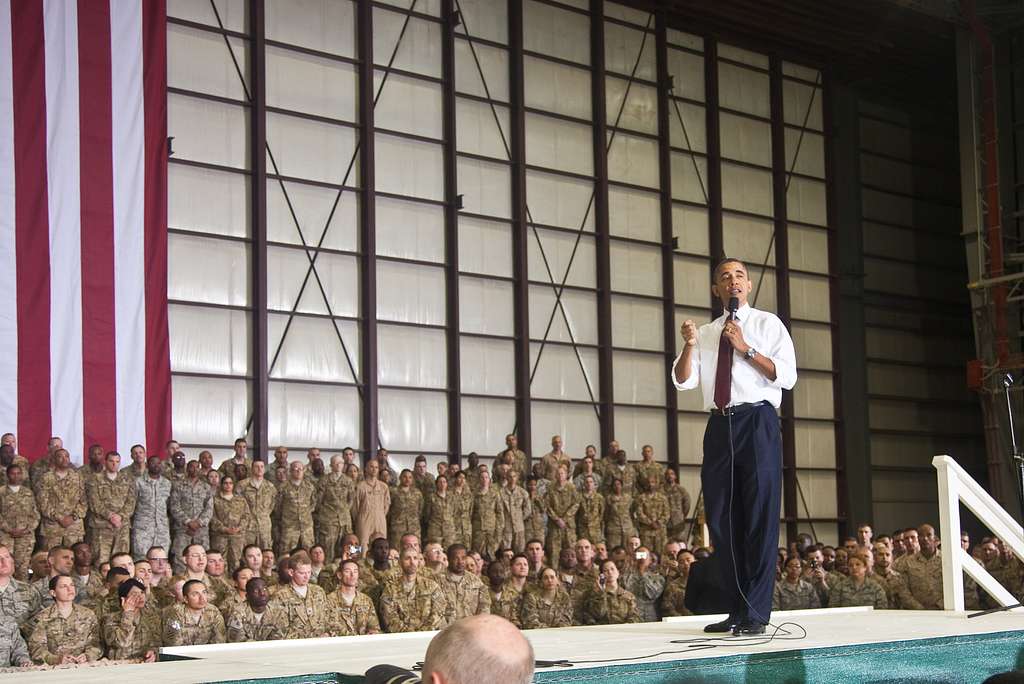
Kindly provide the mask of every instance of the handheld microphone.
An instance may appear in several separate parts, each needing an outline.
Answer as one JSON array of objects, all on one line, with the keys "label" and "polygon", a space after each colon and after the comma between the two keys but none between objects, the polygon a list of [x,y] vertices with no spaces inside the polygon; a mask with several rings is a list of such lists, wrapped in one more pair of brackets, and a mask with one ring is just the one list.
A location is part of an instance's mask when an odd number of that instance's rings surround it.
[{"label": "handheld microphone", "polygon": [[735,316],[739,306],[738,297],[732,296],[734,297],[730,297],[727,308],[729,312],[729,319],[734,320],[736,316]]}]

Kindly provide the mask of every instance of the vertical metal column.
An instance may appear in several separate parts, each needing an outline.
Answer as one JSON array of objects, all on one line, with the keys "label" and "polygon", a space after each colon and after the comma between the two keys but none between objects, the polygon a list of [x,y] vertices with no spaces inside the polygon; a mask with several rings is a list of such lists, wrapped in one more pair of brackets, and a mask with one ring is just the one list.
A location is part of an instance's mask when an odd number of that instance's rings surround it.
[{"label": "vertical metal column", "polygon": [[[791,328],[790,286],[787,205],[787,179],[782,72],[780,58],[773,55],[770,60],[770,89],[773,193],[777,308],[777,314],[787,328]],[[781,410],[783,456],[783,514],[786,521],[787,540],[794,540],[798,531],[796,520],[798,516],[794,405],[791,391],[783,391]]]},{"label": "vertical metal column", "polygon": [[444,196],[446,327],[447,392],[448,424],[448,449],[450,462],[461,463],[461,393],[460,344],[458,209],[456,138],[455,64],[455,42],[454,31],[457,21],[454,0],[441,0],[442,32],[442,91]]},{"label": "vertical metal column", "polygon": [[524,88],[523,41],[523,0],[508,0],[509,59],[511,212],[514,286],[513,290],[516,420],[520,448],[531,455],[530,354],[529,304],[526,193]]},{"label": "vertical metal column", "polygon": [[615,437],[613,379],[613,362],[611,316],[610,238],[608,194],[607,139],[603,0],[590,0],[590,10],[592,123],[594,166],[594,206],[596,250],[597,315],[598,333],[600,430],[602,451]]},{"label": "vertical metal column", "polygon": [[676,347],[674,288],[674,261],[671,176],[669,79],[666,19],[663,12],[657,12],[656,17],[656,52],[658,95],[658,158],[659,168],[663,309],[665,364],[664,378],[666,397],[667,456],[669,467],[678,472],[679,460],[678,396],[671,376]]},{"label": "vertical metal column", "polygon": [[[718,261],[725,256],[724,251],[722,208],[722,193],[718,88],[717,42],[712,38],[706,38],[705,43],[705,101],[708,211],[710,264],[709,269],[709,284],[713,275],[713,270]],[[721,314],[723,310],[721,302],[709,293],[713,319]]]},{"label": "vertical metal column", "polygon": [[375,192],[374,123],[373,11],[372,0],[359,0],[357,7],[357,49],[359,61],[359,79],[358,92],[360,149],[359,156],[360,208],[359,232],[360,236],[360,296],[361,350],[360,369],[363,388],[361,429],[364,457],[372,456],[379,445],[378,424],[378,384],[376,298]]},{"label": "vertical metal column", "polygon": [[269,383],[268,360],[267,266],[266,151],[266,92],[265,13],[264,0],[251,0],[249,8],[251,37],[250,49],[251,75],[250,147],[252,162],[250,209],[251,213],[253,250],[251,268],[252,304],[252,366],[253,370],[252,409],[253,420],[249,440],[254,458],[265,461],[269,450],[268,424]]}]

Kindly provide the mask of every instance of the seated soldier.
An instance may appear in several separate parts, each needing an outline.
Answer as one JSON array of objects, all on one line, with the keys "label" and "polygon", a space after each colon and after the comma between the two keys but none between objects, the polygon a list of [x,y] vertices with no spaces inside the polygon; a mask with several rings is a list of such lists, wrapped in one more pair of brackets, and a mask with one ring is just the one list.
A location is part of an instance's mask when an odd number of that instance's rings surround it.
[{"label": "seated soldier", "polygon": [[[529,563],[525,555],[516,553],[508,567],[508,577],[496,592],[494,588],[492,574],[491,603],[491,613],[500,615],[517,626],[522,627],[522,610],[525,594],[529,586],[527,580]],[[574,553],[571,547],[566,547],[566,551]],[[492,566],[502,564],[495,562]]]},{"label": "seated soldier", "polygon": [[566,627],[573,625],[573,606],[571,596],[560,584],[557,573],[553,568],[545,567],[541,572],[539,582],[525,594],[522,612],[522,629],[530,629]]},{"label": "seated soldier", "polygon": [[447,551],[448,565],[446,573],[440,578],[439,584],[446,597],[446,624],[451,624],[456,620],[472,615],[490,613],[490,596],[483,582],[474,574],[466,572],[467,548],[462,544],[457,543],[450,546]]},{"label": "seated soldier", "polygon": [[27,645],[14,619],[5,615],[0,615],[0,668],[19,667],[25,667],[32,664]]},{"label": "seated soldier", "polygon": [[661,613],[663,617],[691,615],[690,611],[685,605],[685,598],[690,568],[694,561],[694,554],[685,548],[678,552],[674,569],[674,578],[667,584],[661,600]]},{"label": "seated soldier", "polygon": [[288,616],[280,607],[268,603],[269,595],[265,580],[260,577],[253,577],[248,580],[245,590],[246,598],[244,603],[234,605],[226,620],[227,641],[232,643],[284,639],[288,626]]},{"label": "seated soldier", "polygon": [[218,609],[210,604],[208,586],[200,580],[192,579],[184,582],[182,588],[184,603],[176,604],[169,611],[164,619],[163,632],[163,644],[167,646],[180,646],[224,643],[226,638],[224,620]]},{"label": "seated soldier", "polygon": [[232,574],[233,589],[230,593],[223,597],[221,603],[218,607],[226,620],[233,610],[237,607],[246,603],[247,598],[246,591],[246,587],[249,581],[253,578],[254,574],[252,570],[244,564],[236,568]]},{"label": "seated soldier", "polygon": [[112,660],[129,659],[141,659],[145,662],[155,662],[161,642],[162,630],[160,611],[151,600],[142,581],[134,578],[130,578],[121,583],[116,590],[120,601],[120,609],[106,614],[102,622],[102,632],[107,648],[107,657]]},{"label": "seated soldier", "polygon": [[614,561],[608,560],[601,563],[599,579],[587,590],[587,595],[583,608],[585,624],[620,624],[641,622],[634,595],[619,585],[619,571]]},{"label": "seated soldier", "polygon": [[403,549],[400,558],[401,575],[387,577],[383,585],[380,601],[380,615],[385,629],[391,633],[435,630],[444,626],[446,603],[443,593],[435,580],[420,571],[421,555],[413,549]]},{"label": "seated soldier", "polygon": [[69,575],[59,574],[49,580],[49,590],[54,604],[39,613],[35,622],[35,626],[28,641],[29,651],[34,662],[47,665],[80,664],[97,660],[103,656],[100,638],[100,628],[94,611],[75,604],[76,588],[73,580]]},{"label": "seated soldier", "polygon": [[637,603],[637,609],[642,622],[654,622],[659,620],[657,605],[665,589],[666,583],[665,577],[652,568],[652,553],[648,548],[641,546],[635,554],[635,562],[633,567],[620,578],[623,588],[634,595]]},{"label": "seated soldier", "polygon": [[310,584],[311,572],[311,560],[305,552],[301,551],[289,556],[288,565],[291,579],[287,585],[281,587],[273,596],[272,604],[278,606],[286,613],[288,622],[285,639],[327,637],[331,610],[326,594],[320,586]]},{"label": "seated soldier", "polygon": [[380,627],[376,607],[368,595],[358,590],[360,579],[360,566],[355,560],[341,560],[337,572],[340,583],[338,589],[327,596],[332,609],[328,630],[331,636],[347,636],[380,633]]},{"label": "seated soldier", "polygon": [[798,610],[820,608],[821,604],[817,593],[812,585],[802,578],[803,566],[799,557],[793,556],[786,561],[783,578],[776,582],[773,593],[772,610]]},{"label": "seated soldier", "polygon": [[889,607],[885,591],[879,583],[871,578],[867,577],[868,564],[863,554],[859,553],[852,553],[848,558],[849,577],[843,578],[831,589],[829,607],[872,606],[876,609],[885,609]]}]

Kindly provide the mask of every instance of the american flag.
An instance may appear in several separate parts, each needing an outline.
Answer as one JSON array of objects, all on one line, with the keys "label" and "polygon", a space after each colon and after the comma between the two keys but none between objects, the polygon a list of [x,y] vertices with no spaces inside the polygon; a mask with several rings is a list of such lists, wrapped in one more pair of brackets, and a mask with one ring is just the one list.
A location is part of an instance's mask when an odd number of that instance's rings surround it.
[{"label": "american flag", "polygon": [[44,454],[48,437],[59,435],[75,461],[81,462],[84,448],[94,443],[126,453],[136,441],[156,452],[170,436],[171,417],[167,306],[166,0],[0,0],[0,275],[8,284],[0,290],[0,430],[17,433],[20,452],[32,459]]}]

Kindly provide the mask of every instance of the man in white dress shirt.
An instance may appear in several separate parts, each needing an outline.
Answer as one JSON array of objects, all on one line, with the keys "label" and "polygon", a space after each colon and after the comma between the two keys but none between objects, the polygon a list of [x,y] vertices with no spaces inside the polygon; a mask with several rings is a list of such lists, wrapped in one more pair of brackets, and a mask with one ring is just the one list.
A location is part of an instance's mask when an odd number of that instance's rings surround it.
[{"label": "man in white dress shirt", "polygon": [[728,312],[698,329],[691,319],[684,322],[681,330],[684,346],[673,366],[673,380],[679,391],[701,387],[704,407],[710,414],[704,440],[704,457],[701,474],[706,515],[713,545],[726,577],[725,587],[731,593],[729,618],[704,628],[709,632],[732,632],[736,634],[763,634],[770,617],[779,532],[782,458],[780,425],[777,413],[784,389],[792,389],[797,379],[793,342],[782,321],[773,314],[751,308],[746,302],[752,287],[745,264],[729,257],[716,266],[711,290]]}]

